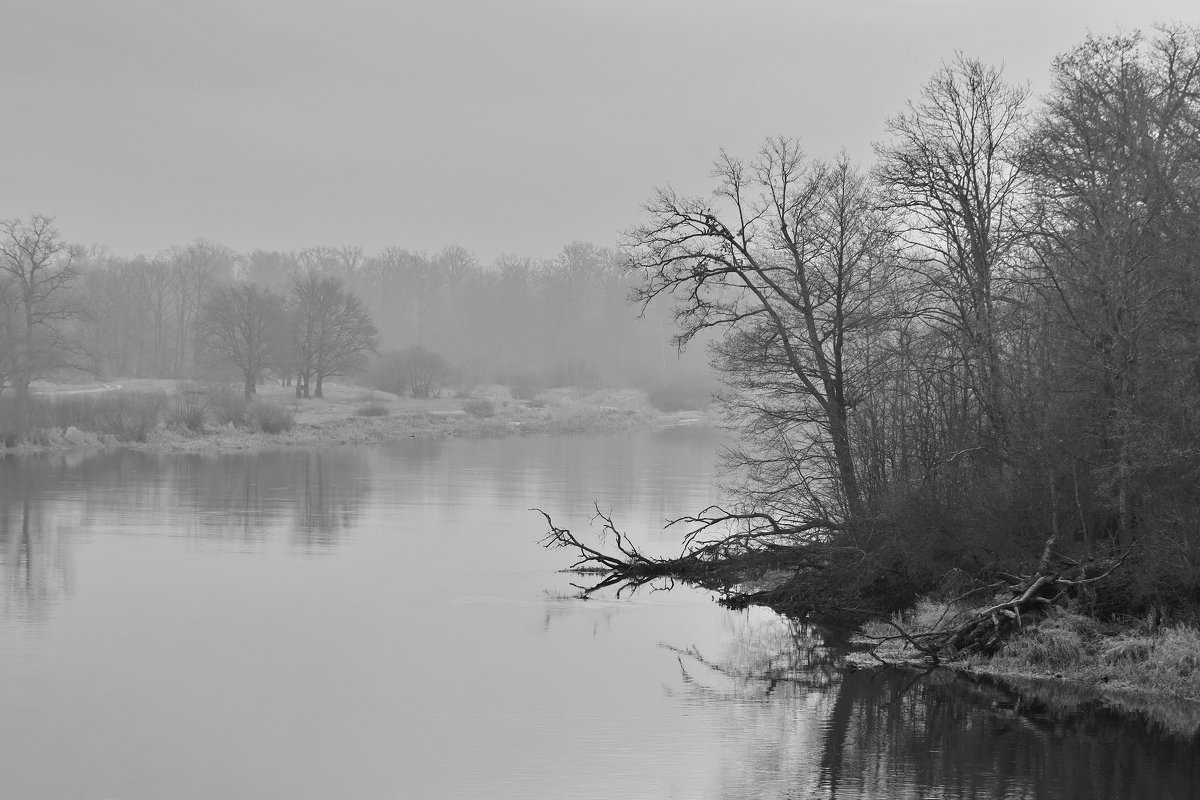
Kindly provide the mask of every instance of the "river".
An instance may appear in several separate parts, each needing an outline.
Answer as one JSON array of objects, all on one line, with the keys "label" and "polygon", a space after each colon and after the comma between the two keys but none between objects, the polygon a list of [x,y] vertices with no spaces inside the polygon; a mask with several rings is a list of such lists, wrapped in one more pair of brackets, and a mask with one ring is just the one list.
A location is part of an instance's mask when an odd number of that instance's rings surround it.
[{"label": "river", "polygon": [[565,554],[537,546],[545,524],[530,508],[542,507],[579,532],[594,500],[640,543],[664,553],[678,546],[678,534],[661,532],[661,521],[719,500],[713,465],[718,435],[700,427],[602,437],[412,440],[388,445],[210,455],[81,452],[0,459],[0,797],[22,800],[202,800],[357,798],[1192,798],[1200,796],[1200,739],[1186,712],[1174,727],[1088,702],[1018,699],[999,687],[936,675],[842,673],[817,633],[760,610],[733,613],[690,588],[575,600]]}]

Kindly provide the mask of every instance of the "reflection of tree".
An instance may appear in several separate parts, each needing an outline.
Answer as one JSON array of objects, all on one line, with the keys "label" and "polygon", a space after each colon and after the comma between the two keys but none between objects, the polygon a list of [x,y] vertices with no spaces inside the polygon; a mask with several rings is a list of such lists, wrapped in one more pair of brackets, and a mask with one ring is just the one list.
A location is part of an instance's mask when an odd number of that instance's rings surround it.
[{"label": "reflection of tree", "polygon": [[1089,799],[1200,796],[1200,778],[1190,763],[1198,741],[1154,735],[1144,724],[1098,708],[1064,715],[993,685],[938,675],[914,683],[911,673],[850,673],[841,683],[827,723],[819,783],[822,797],[971,798],[1015,797],[1048,797]]},{"label": "reflection of tree", "polygon": [[685,695],[721,716],[721,729],[727,731],[718,797],[902,799],[925,798],[1056,798],[1097,800],[1200,797],[1200,773],[1194,765],[1194,754],[1200,751],[1200,737],[1190,727],[1184,734],[1168,734],[1146,722],[1073,697],[1058,703],[1047,693],[1020,695],[988,681],[973,682],[942,672],[922,677],[905,671],[839,673],[829,668],[832,652],[810,627],[742,616],[732,625],[730,645],[712,660],[694,649],[678,649]]},{"label": "reflection of tree", "polygon": [[347,448],[327,451],[285,451],[243,454],[168,456],[127,451],[56,454],[0,459],[0,576],[4,616],[37,621],[69,588],[69,546],[73,542],[61,520],[80,520],[86,533],[109,530],[122,535],[180,535],[223,543],[260,544],[280,526],[292,530],[292,542],[307,551],[332,548],[352,523],[368,492],[370,463],[366,451]]},{"label": "reflection of tree", "polygon": [[350,527],[367,491],[366,466],[360,453],[348,450],[314,450],[303,453],[303,463],[296,469],[297,481],[292,494],[296,510],[296,527],[293,535],[295,543],[307,550],[327,549],[338,543],[343,530]]},{"label": "reflection of tree", "polygon": [[54,601],[66,594],[71,586],[68,553],[62,527],[51,514],[45,513],[39,495],[40,486],[29,476],[22,478],[11,468],[0,470],[5,488],[0,494],[0,565],[3,582],[3,616],[34,623],[43,620]]}]

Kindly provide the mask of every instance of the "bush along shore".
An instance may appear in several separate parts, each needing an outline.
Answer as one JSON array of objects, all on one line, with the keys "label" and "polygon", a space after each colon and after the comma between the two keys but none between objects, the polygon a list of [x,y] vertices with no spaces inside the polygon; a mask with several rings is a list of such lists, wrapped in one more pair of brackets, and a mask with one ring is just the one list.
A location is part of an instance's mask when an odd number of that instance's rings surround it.
[{"label": "bush along shore", "polygon": [[0,397],[0,451],[25,452],[116,446],[155,451],[198,451],[377,442],[437,436],[483,436],[607,432],[675,424],[699,418],[699,411],[661,412],[638,390],[550,389],[526,400],[514,398],[505,386],[485,386],[462,396],[414,399],[351,385],[326,384],[323,398],[297,399],[289,387],[262,386],[254,400],[245,400],[240,387],[159,380],[135,380],[78,387],[46,387],[22,401],[11,395]]}]

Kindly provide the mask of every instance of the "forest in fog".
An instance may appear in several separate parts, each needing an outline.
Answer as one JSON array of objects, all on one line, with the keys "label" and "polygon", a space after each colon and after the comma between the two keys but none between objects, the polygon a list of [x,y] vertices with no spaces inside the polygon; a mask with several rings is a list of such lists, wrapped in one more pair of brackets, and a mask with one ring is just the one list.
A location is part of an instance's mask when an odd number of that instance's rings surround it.
[{"label": "forest in fog", "polygon": [[526,397],[551,386],[637,386],[670,395],[672,379],[690,402],[706,402],[703,356],[682,365],[662,313],[641,319],[628,301],[630,281],[615,250],[577,241],[551,259],[504,257],[485,267],[466,249],[453,245],[433,254],[392,247],[373,255],[353,246],[239,253],[203,238],[149,257],[120,257],[100,247],[69,247],[51,217],[37,216],[7,221],[0,234],[0,392],[7,386],[20,393],[29,380],[71,369],[103,378],[155,377],[244,382],[248,396],[260,380],[297,381],[298,396],[320,396],[324,378],[343,377],[400,394],[428,396],[444,389],[467,390],[480,383],[504,383]]}]

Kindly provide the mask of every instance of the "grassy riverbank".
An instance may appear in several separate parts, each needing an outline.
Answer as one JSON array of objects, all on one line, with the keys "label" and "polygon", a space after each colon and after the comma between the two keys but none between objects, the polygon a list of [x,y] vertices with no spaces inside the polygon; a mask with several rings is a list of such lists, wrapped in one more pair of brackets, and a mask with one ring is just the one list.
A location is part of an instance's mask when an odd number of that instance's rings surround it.
[{"label": "grassy riverbank", "polygon": [[0,452],[31,452],[110,446],[168,452],[217,451],[274,447],[375,442],[441,436],[496,436],[619,431],[676,424],[697,418],[697,412],[662,412],[654,408],[642,392],[635,390],[589,391],[565,388],[550,390],[526,400],[516,398],[503,386],[479,387],[468,395],[425,399],[406,398],[349,384],[326,384],[324,398],[297,399],[291,389],[275,385],[263,386],[254,400],[247,404],[238,392],[225,387],[161,380],[128,380],[109,383],[68,386],[43,384],[24,407],[10,397],[0,398]]},{"label": "grassy riverbank", "polygon": [[[1160,698],[1180,698],[1200,703],[1200,628],[1185,623],[1155,628],[1142,621],[1128,620],[1105,622],[1069,610],[1055,609],[1042,621],[1032,622],[1006,642],[993,656],[973,655],[963,659],[942,662],[942,666],[974,674],[983,674],[1013,680],[1054,680],[1114,696],[1144,695]],[[915,607],[887,622],[873,622],[864,626],[859,643],[873,646],[875,655],[888,662],[920,662],[923,656],[898,630],[915,639],[932,632],[951,628],[968,610],[950,603],[921,600]],[[875,660],[859,658],[859,664]]]}]

